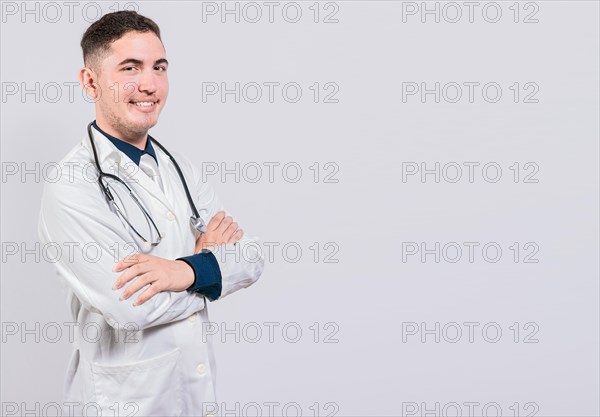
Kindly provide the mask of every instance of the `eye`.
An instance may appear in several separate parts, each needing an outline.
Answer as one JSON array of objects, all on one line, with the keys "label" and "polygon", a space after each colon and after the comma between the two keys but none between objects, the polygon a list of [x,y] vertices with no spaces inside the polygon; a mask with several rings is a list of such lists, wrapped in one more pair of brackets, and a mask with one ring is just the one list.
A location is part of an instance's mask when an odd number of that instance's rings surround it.
[{"label": "eye", "polygon": [[157,65],[159,66],[155,66],[154,69],[159,70],[163,72],[167,70],[167,67],[164,65]]},{"label": "eye", "polygon": [[124,66],[123,71],[126,71],[131,72],[129,71],[133,69],[136,67],[130,66],[126,67],[125,68]]}]

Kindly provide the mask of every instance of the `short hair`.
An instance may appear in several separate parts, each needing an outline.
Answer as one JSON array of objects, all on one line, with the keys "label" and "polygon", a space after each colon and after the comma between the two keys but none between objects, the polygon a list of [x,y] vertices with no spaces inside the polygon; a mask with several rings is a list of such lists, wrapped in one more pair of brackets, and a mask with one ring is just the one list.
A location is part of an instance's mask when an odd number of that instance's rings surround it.
[{"label": "short hair", "polygon": [[130,32],[152,32],[162,41],[158,25],[152,20],[134,11],[125,10],[106,14],[89,26],[82,38],[80,43],[83,53],[84,65],[89,66],[98,71],[101,61],[110,50],[110,44]]}]

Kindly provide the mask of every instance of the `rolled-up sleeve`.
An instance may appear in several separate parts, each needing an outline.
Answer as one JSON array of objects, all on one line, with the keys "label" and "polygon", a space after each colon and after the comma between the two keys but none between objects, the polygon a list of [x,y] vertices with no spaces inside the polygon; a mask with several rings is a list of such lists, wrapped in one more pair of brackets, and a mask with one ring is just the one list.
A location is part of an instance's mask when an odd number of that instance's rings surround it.
[{"label": "rolled-up sleeve", "polygon": [[[216,272],[218,268],[221,284],[219,295],[211,300],[221,299],[241,289],[248,287],[257,281],[262,274],[265,261],[258,237],[248,235],[246,227],[242,223],[240,227],[244,230],[244,234],[240,240],[234,244],[215,245],[207,248],[214,256],[207,256],[203,258],[185,257],[192,265],[197,258],[199,265],[198,269],[194,268],[197,277],[200,276],[199,285],[214,285],[215,294],[218,280]],[[184,163],[193,185],[193,199],[206,225],[219,211],[223,211],[235,219],[236,217],[226,210],[211,184],[204,178],[196,167],[184,154],[176,157]]]},{"label": "rolled-up sleeve", "polygon": [[209,251],[205,251],[191,256],[182,257],[177,259],[185,262],[194,270],[194,283],[186,291],[199,293],[207,297],[212,301],[217,299],[221,296],[222,288],[222,277],[219,265],[213,253]]}]

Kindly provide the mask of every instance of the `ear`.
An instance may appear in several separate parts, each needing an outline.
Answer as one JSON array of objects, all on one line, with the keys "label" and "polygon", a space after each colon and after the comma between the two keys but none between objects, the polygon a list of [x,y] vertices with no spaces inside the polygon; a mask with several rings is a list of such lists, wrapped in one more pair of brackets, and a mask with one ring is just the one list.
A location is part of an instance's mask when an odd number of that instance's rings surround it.
[{"label": "ear", "polygon": [[97,82],[97,75],[93,69],[89,67],[84,67],[80,69],[78,75],[78,79],[82,87],[86,92],[90,98],[97,100],[101,95],[100,88]]}]

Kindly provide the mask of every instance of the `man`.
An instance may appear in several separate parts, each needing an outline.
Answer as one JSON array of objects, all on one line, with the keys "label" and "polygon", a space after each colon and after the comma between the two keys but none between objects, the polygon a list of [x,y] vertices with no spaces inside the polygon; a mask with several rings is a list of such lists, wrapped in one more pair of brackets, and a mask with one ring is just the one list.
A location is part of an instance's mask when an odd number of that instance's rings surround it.
[{"label": "man", "polygon": [[[65,403],[75,403],[87,415],[160,415],[165,416],[200,415],[207,410],[206,404],[215,404],[215,365],[211,344],[202,331],[208,321],[206,299],[214,301],[254,283],[263,271],[264,261],[256,239],[249,238],[225,212],[213,188],[202,180],[199,171],[186,157],[174,153],[198,210],[205,212],[206,232],[200,235],[190,225],[191,210],[183,184],[173,163],[161,147],[152,145],[148,131],[155,124],[168,96],[168,62],[158,26],[151,20],[130,10],[107,14],[88,28],[81,41],[85,66],[79,71],[79,80],[89,96],[95,99],[96,120],[91,127],[92,138],[85,137],[61,162],[62,172],[59,181],[45,184],[39,221],[39,238],[62,251],[55,268],[67,288],[67,301],[76,326],[74,347],[65,382]],[[108,181],[121,215],[108,201],[97,180],[96,158],[103,172],[119,175],[129,185],[154,223],[153,228],[150,221],[140,221],[142,212],[128,194],[119,194],[119,183]]]}]

